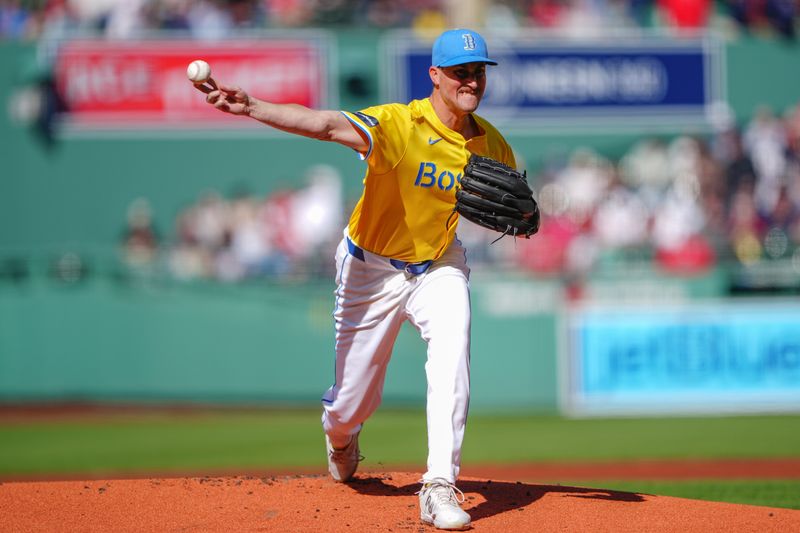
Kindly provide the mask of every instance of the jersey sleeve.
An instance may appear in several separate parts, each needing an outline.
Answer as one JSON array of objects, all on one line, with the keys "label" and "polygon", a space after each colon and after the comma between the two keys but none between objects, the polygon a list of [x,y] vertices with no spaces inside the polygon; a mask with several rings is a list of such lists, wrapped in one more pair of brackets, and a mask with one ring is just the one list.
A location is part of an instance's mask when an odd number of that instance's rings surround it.
[{"label": "jersey sleeve", "polygon": [[360,152],[359,156],[369,164],[378,173],[385,173],[392,169],[401,159],[406,149],[411,129],[410,113],[407,107],[400,104],[385,104],[387,105],[375,106],[354,112],[342,111],[345,116],[365,137],[368,141],[369,147],[365,153]]}]

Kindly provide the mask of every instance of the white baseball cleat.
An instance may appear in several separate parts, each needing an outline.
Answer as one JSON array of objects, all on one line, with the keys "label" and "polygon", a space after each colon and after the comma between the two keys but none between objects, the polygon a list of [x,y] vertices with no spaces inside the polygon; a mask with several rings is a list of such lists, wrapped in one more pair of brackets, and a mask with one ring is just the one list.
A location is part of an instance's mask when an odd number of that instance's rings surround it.
[{"label": "white baseball cleat", "polygon": [[437,529],[452,530],[461,530],[469,528],[471,523],[471,517],[459,505],[464,502],[464,494],[452,484],[441,477],[428,482],[423,482],[423,488],[418,492],[421,512],[421,521],[427,524],[433,524]]},{"label": "white baseball cleat", "polygon": [[351,479],[357,468],[358,464],[362,459],[358,444],[358,439],[359,433],[355,433],[352,437],[348,445],[343,448],[334,448],[327,434],[325,436],[328,459],[328,468],[330,473],[334,480],[341,482],[345,482]]}]

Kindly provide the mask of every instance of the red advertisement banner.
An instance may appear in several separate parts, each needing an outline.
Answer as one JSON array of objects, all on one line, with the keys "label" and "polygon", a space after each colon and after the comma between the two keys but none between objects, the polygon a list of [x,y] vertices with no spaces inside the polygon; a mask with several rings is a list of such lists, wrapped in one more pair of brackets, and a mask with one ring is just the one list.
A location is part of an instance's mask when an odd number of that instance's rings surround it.
[{"label": "red advertisement banner", "polygon": [[318,108],[327,104],[327,62],[319,43],[312,39],[265,40],[204,43],[189,41],[153,41],[135,42],[75,41],[63,44],[54,67],[56,86],[67,107],[67,118],[72,126],[136,128],[143,127],[197,128],[201,124],[244,126],[242,119],[216,111],[205,103],[205,95],[194,88],[186,75],[186,69],[191,60],[202,59],[211,64],[212,76],[217,82],[240,85],[255,97],[278,103],[292,102]]}]

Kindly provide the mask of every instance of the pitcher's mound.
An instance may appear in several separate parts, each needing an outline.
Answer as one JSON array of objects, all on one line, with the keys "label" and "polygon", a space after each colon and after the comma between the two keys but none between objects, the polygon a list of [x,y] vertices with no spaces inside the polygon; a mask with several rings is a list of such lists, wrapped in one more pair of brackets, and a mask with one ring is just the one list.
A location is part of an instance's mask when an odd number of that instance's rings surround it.
[{"label": "pitcher's mound", "polygon": [[[193,478],[0,483],[0,532],[31,532],[76,531],[87,532],[243,532],[247,531],[337,533],[435,531],[420,522],[416,492],[419,488],[418,473],[364,473],[348,484],[336,483],[326,476]],[[573,532],[606,531],[639,533],[648,532],[756,533],[800,531],[800,511],[709,502],[594,489],[540,485],[471,478],[460,479],[459,486],[466,496],[464,507],[473,518],[472,530],[488,532]]]}]

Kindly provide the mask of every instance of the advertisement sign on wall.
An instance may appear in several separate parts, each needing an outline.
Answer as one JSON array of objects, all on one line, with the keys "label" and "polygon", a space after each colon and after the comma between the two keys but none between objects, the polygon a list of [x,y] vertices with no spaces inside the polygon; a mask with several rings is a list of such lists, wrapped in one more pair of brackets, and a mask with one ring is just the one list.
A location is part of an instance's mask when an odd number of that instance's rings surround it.
[{"label": "advertisement sign on wall", "polygon": [[[489,68],[489,83],[480,113],[496,121],[513,120],[514,124],[540,125],[574,123],[631,124],[708,123],[724,104],[724,87],[721,44],[710,36],[690,39],[669,39],[653,37],[610,38],[600,41],[586,41],[522,38],[507,41],[488,34],[490,56],[500,64]],[[431,43],[424,43],[403,34],[388,40],[386,47],[387,56],[386,83],[391,100],[402,101],[429,96],[431,89],[428,69],[431,61]]]},{"label": "advertisement sign on wall", "polygon": [[291,102],[313,107],[327,106],[329,98],[327,50],[318,38],[267,38],[251,41],[238,40],[209,43],[190,41],[75,41],[64,43],[59,51],[54,69],[56,87],[66,106],[65,118],[71,126],[81,128],[196,128],[202,125],[241,127],[253,126],[248,122],[216,111],[205,103],[204,96],[196,90],[186,76],[186,67],[193,59],[204,59],[212,66],[212,78],[240,85],[256,97],[279,103]]},{"label": "advertisement sign on wall", "polygon": [[594,307],[576,310],[570,313],[563,370],[562,399],[567,412],[580,415],[625,413],[642,414],[650,413],[787,411],[800,410],[800,304],[733,304],[697,305],[670,308]]}]

